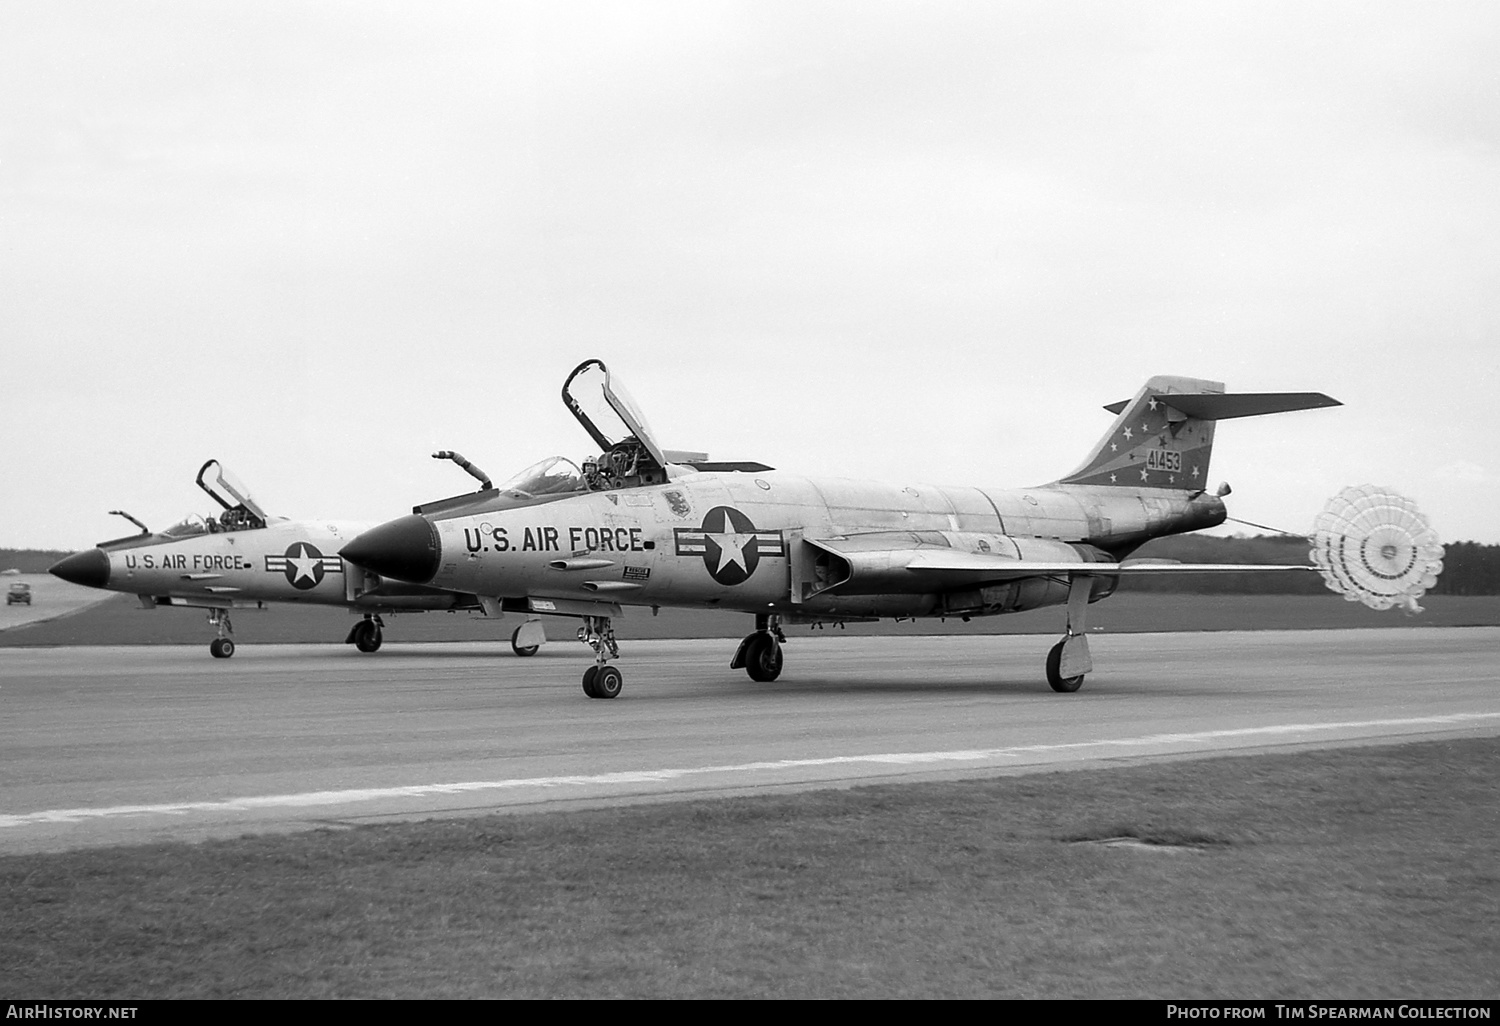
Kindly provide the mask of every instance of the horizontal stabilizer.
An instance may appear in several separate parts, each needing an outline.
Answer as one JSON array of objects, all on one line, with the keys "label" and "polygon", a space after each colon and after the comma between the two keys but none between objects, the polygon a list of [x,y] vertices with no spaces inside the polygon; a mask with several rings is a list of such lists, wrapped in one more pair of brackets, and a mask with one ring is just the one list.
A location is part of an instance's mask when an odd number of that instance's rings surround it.
[{"label": "horizontal stabilizer", "polygon": [[[1213,421],[1343,405],[1339,401],[1321,393],[1312,392],[1294,393],[1201,393],[1171,393],[1158,396],[1160,402],[1189,416],[1202,420]],[[1107,411],[1117,415],[1125,409],[1130,399],[1104,406]]]},{"label": "horizontal stabilizer", "polygon": [[1176,376],[1152,376],[1133,399],[1104,407],[1116,415],[1114,423],[1076,470],[1058,480],[1058,484],[1136,488],[1166,488],[1192,493],[1201,492],[1207,480],[1216,424],[1220,420],[1342,405],[1327,395],[1313,392],[1257,393],[1225,393],[1220,382]]}]

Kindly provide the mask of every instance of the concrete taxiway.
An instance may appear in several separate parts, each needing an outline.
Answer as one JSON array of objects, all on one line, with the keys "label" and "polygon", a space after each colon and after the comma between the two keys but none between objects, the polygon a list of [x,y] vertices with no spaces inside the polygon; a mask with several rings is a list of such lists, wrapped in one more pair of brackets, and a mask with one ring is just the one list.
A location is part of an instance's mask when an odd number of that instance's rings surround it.
[{"label": "concrete taxiway", "polygon": [[435,816],[1019,772],[1312,746],[1500,735],[1500,628],[1106,635],[1092,638],[1096,671],[1076,695],[1055,695],[1044,682],[1041,663],[1053,637],[793,637],[781,680],[762,685],[727,667],[733,641],[648,641],[624,645],[625,692],[617,701],[590,700],[578,683],[590,657],[580,644],[556,641],[531,659],[516,658],[505,643],[390,645],[370,656],[341,645],[243,646],[233,660],[211,660],[202,646],[6,649],[0,657],[0,853],[225,836]]}]

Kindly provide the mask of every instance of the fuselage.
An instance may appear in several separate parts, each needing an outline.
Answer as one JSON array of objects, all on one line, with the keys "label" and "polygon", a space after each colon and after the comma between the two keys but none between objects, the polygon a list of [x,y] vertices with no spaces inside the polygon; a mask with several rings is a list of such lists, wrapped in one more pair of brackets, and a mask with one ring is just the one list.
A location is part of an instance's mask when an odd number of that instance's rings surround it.
[{"label": "fuselage", "polygon": [[[545,497],[529,505],[469,514],[462,508],[385,524],[342,551],[368,569],[430,586],[525,603],[531,611],[586,613],[590,605],[690,606],[828,619],[970,615],[1009,612],[1067,601],[1067,582],[1042,576],[955,588],[950,580],[928,580],[903,564],[915,550],[980,553],[1009,559],[1071,563],[1112,562],[1151,537],[1200,529],[1224,521],[1224,504],[1211,494],[1171,489],[1048,485],[1020,490],[889,483],[765,473],[686,473],[665,484]],[[1099,578],[1095,598],[1113,590],[1113,580]],[[387,559],[403,544],[402,559]]]},{"label": "fuselage", "polygon": [[275,520],[263,527],[227,531],[198,520],[203,528],[121,538],[71,555],[52,568],[53,573],[75,583],[137,595],[157,604],[228,608],[256,607],[269,602],[348,606],[368,610],[443,609],[459,607],[458,597],[403,583],[388,582],[347,563],[338,554],[339,549],[374,524],[365,522]]}]

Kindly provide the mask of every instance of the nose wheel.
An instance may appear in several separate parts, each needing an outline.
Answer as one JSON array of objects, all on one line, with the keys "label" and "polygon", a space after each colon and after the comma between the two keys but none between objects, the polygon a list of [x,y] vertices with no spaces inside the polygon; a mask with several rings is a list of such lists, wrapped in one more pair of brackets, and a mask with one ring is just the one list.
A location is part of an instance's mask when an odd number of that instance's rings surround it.
[{"label": "nose wheel", "polygon": [[235,644],[231,637],[232,626],[227,608],[211,608],[208,613],[208,622],[217,628],[218,636],[209,644],[210,652],[213,658],[220,659],[231,658],[235,650]]},{"label": "nose wheel", "polygon": [[623,688],[623,677],[618,668],[606,664],[588,668],[583,677],[583,689],[590,698],[609,699],[617,697]]},{"label": "nose wheel", "polygon": [[610,699],[617,698],[623,687],[623,676],[618,668],[607,665],[606,660],[619,657],[619,652],[609,617],[584,616],[584,625],[578,629],[578,639],[593,649],[596,661],[583,675],[582,684],[585,693],[589,698]]}]

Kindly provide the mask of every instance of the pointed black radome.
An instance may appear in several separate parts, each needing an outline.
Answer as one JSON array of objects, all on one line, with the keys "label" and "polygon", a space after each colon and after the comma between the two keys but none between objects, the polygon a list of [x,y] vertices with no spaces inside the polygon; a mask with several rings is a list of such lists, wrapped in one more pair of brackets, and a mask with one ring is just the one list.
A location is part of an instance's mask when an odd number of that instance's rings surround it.
[{"label": "pointed black radome", "polygon": [[439,568],[439,538],[431,522],[415,514],[402,517],[364,532],[340,550],[340,555],[351,563],[382,576],[411,583],[424,584],[431,580]]},{"label": "pointed black radome", "polygon": [[92,548],[71,554],[50,567],[48,572],[67,582],[88,587],[103,588],[107,586],[110,574],[110,564],[107,556],[100,548]]}]

